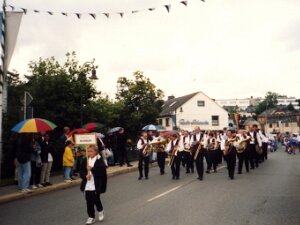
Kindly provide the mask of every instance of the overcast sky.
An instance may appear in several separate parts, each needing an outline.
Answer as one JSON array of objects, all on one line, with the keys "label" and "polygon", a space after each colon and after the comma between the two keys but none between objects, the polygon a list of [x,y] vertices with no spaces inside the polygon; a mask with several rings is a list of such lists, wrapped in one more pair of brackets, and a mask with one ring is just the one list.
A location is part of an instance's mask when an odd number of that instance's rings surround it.
[{"label": "overcast sky", "polygon": [[[28,1],[14,0],[8,0],[6,4],[32,9],[59,12],[80,12],[84,13],[119,12],[125,12],[123,20],[116,14],[112,14],[109,19],[99,13],[96,20],[85,13],[80,20],[74,15],[70,14],[66,17],[58,14],[50,15],[46,13],[35,14],[30,12],[23,16],[16,47],[9,69],[15,69],[22,74],[27,73],[29,61],[53,56],[61,62],[65,61],[65,53],[73,50],[77,52],[79,60],[83,63],[94,58],[99,66],[98,73],[97,89],[113,98],[116,91],[116,82],[118,77],[123,76],[131,77],[132,73],[137,70],[141,70],[156,86],[164,91],[166,96],[171,95],[180,96],[196,91],[202,91],[212,98],[220,99],[227,98],[239,98],[264,96],[267,91],[272,91],[290,96],[300,97],[300,0],[206,0],[205,3],[199,0],[188,0],[188,8],[181,4],[179,0],[73,0],[32,0]],[[154,7],[155,11],[142,11],[136,14],[128,13],[134,10],[145,9]],[[172,4],[169,15],[163,5]]]}]

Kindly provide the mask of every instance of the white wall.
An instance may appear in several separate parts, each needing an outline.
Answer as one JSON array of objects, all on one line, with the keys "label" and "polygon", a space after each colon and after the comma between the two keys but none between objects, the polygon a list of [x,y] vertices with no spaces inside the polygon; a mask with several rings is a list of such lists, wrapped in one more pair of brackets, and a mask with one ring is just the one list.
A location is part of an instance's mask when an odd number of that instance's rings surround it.
[{"label": "white wall", "polygon": [[[182,129],[186,129],[191,130],[196,126],[200,126],[201,129],[206,130],[222,130],[223,128],[228,126],[228,112],[226,111],[215,102],[201,92],[195,96],[183,105],[182,106],[182,112],[180,112],[180,108],[177,109],[176,116],[177,123],[176,125]],[[212,118],[213,114],[215,116],[219,116],[219,126],[212,126]],[[197,106],[197,101],[199,100],[205,102],[205,106],[201,107]],[[182,120],[190,122],[189,124],[180,124],[181,119]]]}]

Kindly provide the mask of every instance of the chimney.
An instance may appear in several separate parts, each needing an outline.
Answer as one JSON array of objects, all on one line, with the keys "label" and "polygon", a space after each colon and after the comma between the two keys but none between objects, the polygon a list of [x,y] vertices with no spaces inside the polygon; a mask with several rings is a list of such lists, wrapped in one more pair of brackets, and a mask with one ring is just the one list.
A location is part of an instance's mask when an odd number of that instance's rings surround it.
[{"label": "chimney", "polygon": [[169,96],[168,95],[168,100],[174,99],[176,97],[173,95]]}]

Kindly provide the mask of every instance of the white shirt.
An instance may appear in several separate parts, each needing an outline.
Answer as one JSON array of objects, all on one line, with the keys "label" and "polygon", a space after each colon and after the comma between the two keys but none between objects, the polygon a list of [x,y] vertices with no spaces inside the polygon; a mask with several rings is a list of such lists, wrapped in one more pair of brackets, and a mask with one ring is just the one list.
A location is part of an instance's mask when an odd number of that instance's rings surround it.
[{"label": "white shirt", "polygon": [[[258,131],[256,136],[258,144],[261,148],[262,145],[262,141],[261,138],[259,134],[259,133]],[[255,144],[255,141],[253,141],[254,136],[254,132],[249,132],[251,137],[250,145],[251,144]]]},{"label": "white shirt", "polygon": [[[91,176],[90,180],[87,180],[86,187],[85,186],[85,191],[94,191],[96,190],[95,187],[94,177],[92,173],[93,172],[90,172]],[[100,158],[100,155],[98,155],[93,158],[88,158],[88,165],[93,168],[96,161],[96,160]]]},{"label": "white shirt", "polygon": [[[169,142],[166,149],[166,152],[170,152],[172,149],[172,141],[173,143],[174,148],[176,144],[178,139],[176,139],[174,140]],[[178,146],[179,144],[178,151],[180,152],[184,151],[184,146],[182,138],[180,141],[179,139]]]},{"label": "white shirt", "polygon": [[[138,150],[142,150],[144,147],[144,145],[149,143],[150,142],[146,139],[142,137],[141,137],[138,142],[137,144],[137,148]],[[143,139],[144,143],[142,141]]]}]

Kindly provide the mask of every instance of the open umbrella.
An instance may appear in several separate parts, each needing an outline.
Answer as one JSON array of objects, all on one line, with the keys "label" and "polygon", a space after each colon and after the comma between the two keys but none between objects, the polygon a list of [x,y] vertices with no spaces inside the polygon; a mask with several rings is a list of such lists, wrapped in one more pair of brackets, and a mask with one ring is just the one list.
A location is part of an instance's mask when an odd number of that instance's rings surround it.
[{"label": "open umbrella", "polygon": [[179,131],[171,130],[169,131],[167,131],[162,134],[163,137],[167,137],[173,135],[173,134],[177,134],[178,132]]},{"label": "open umbrella", "polygon": [[157,126],[156,126],[152,124],[148,124],[150,125],[146,125],[145,128],[144,126],[142,130],[147,131],[157,131],[158,130]]},{"label": "open umbrella", "polygon": [[50,131],[56,128],[57,126],[53,123],[47,120],[38,118],[31,118],[33,119],[28,119],[21,122],[16,125],[11,130],[17,133],[36,133]]},{"label": "open umbrella", "polygon": [[89,122],[91,123],[88,123],[82,126],[84,127],[81,127],[90,131],[95,131],[93,130],[100,129],[102,126],[103,128],[103,125],[99,123],[93,122]]},{"label": "open umbrella", "polygon": [[115,127],[111,129],[107,132],[110,133],[118,132],[118,131],[123,127]]},{"label": "open umbrella", "polygon": [[76,128],[78,129],[75,129],[69,132],[68,135],[69,137],[73,135],[74,133],[83,134],[91,132],[90,131],[86,129],[80,128]]}]

